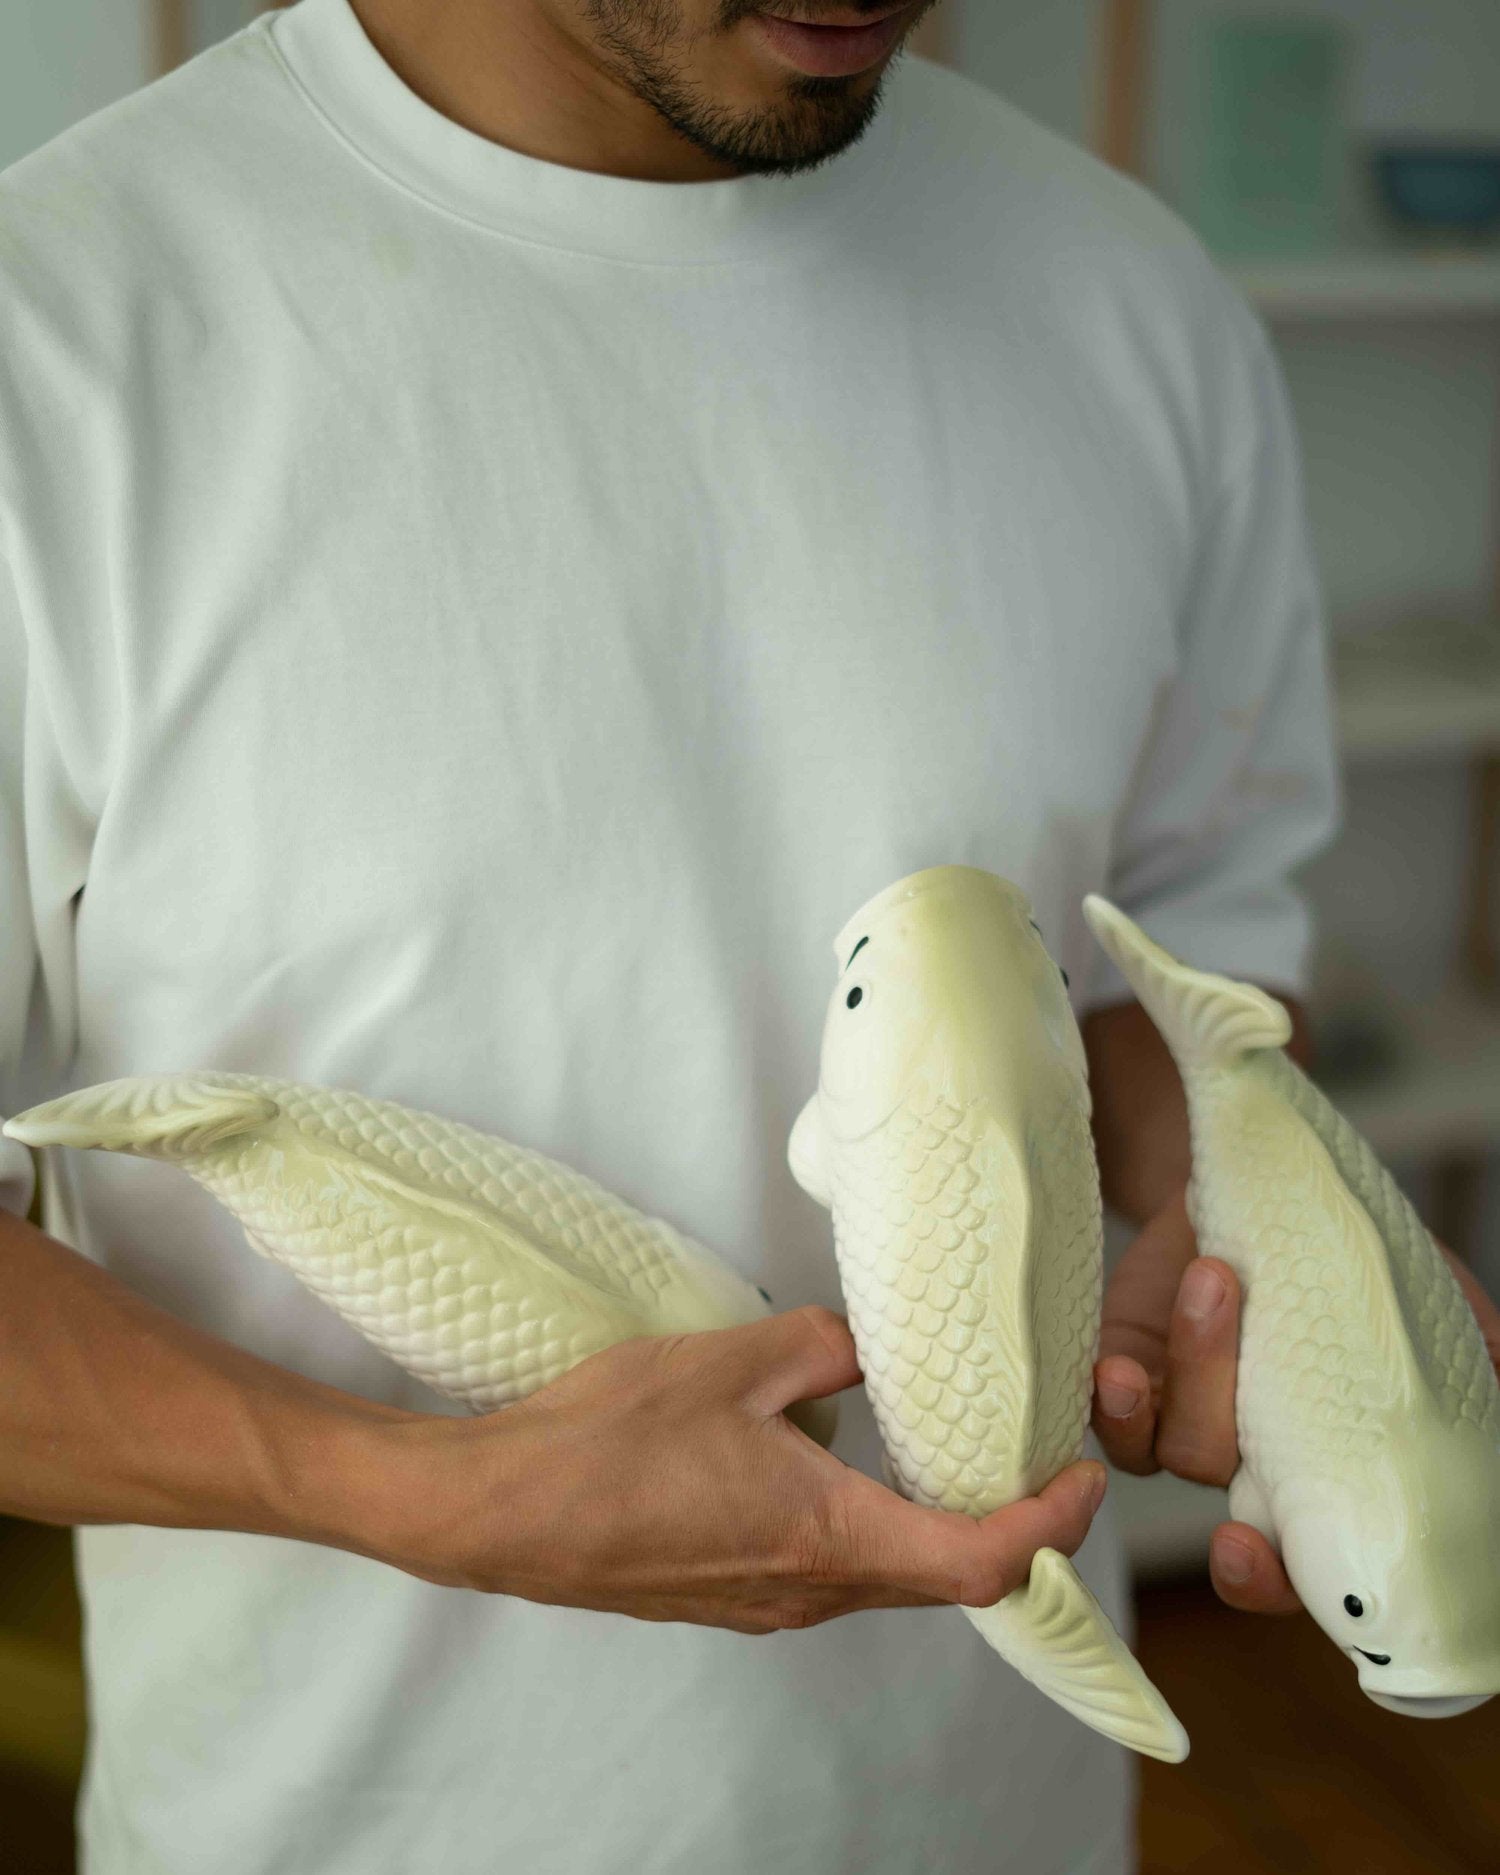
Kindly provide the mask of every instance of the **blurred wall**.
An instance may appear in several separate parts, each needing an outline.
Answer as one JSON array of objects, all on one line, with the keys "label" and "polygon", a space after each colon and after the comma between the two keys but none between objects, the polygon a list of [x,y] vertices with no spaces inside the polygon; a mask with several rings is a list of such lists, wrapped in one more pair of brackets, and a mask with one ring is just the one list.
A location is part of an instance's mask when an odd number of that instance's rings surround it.
[{"label": "blurred wall", "polygon": [[75,120],[107,104],[146,80],[151,54],[145,0],[7,0],[0,8],[0,169],[55,135]]},{"label": "blurred wall", "polygon": [[[1500,597],[1500,492],[1495,483],[1500,421],[1500,319],[1358,319],[1275,326],[1305,450],[1311,518],[1330,609],[1343,630],[1398,617],[1493,606]],[[1343,210],[1346,237],[1352,246],[1388,245],[1392,239],[1368,184],[1367,145],[1377,136],[1461,133],[1500,138],[1500,0],[1154,0],[1145,179],[1171,202],[1192,152],[1184,129],[1197,30],[1213,15],[1312,16],[1339,20],[1352,35],[1347,118],[1351,131]],[[1309,877],[1323,933],[1376,962],[1388,982],[1409,996],[1432,993],[1449,973],[1460,909],[1470,800],[1468,772],[1459,761],[1427,760],[1350,773],[1346,833]],[[956,64],[1067,136],[1087,141],[1096,96],[1099,0],[949,0]],[[1491,1177],[1490,1229],[1479,1260],[1492,1287],[1500,1288],[1500,1182]]]}]

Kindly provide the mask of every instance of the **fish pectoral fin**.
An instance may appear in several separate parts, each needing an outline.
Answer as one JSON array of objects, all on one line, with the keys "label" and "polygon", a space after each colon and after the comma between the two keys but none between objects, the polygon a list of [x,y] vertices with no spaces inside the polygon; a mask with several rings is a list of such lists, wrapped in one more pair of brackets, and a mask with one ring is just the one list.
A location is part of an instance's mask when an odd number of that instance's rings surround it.
[{"label": "fish pectoral fin", "polygon": [[818,1203],[826,1208],[830,1206],[831,1200],[824,1163],[823,1140],[819,1100],[819,1095],[816,1091],[801,1110],[791,1132],[788,1145],[788,1163],[794,1178],[800,1187]]},{"label": "fish pectoral fin", "polygon": [[991,1608],[966,1608],[964,1612],[992,1647],[1039,1690],[1091,1728],[1136,1751],[1168,1762],[1181,1762],[1189,1751],[1188,1735],[1069,1561],[1055,1550],[1040,1549],[1034,1557],[1028,1583]]},{"label": "fish pectoral fin", "polygon": [[1229,1510],[1233,1520],[1247,1524],[1259,1531],[1280,1553],[1280,1543],[1268,1498],[1258,1479],[1242,1461],[1231,1479],[1228,1489]]}]

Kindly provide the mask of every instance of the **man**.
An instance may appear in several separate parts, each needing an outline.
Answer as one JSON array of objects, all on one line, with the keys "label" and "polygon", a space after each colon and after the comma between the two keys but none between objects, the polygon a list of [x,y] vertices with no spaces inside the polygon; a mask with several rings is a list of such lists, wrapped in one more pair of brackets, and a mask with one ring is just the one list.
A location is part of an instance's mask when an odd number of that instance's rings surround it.
[{"label": "man", "polygon": [[[922,9],[764,12],[736,0],[303,0],[23,162],[0,181],[0,433],[5,1111],[73,1082],[202,1065],[343,1085],[443,1112],[564,1158],[730,1255],[790,1311],[755,1329],[614,1350],[491,1420],[454,1418],[245,1245],[221,1212],[168,1168],[97,1155],[48,1165],[44,1233],[4,1224],[0,1503],[79,1525],[94,1733],[81,1825],[91,1875],[491,1871],[1082,1875],[1129,1865],[1124,1756],[1038,1698],[935,1603],[988,1602],[1022,1578],[1037,1544],[1079,1545],[1103,1480],[1091,1463],[983,1525],[916,1509],[801,1440],[780,1409],[858,1380],[837,1297],[825,1221],[790,1185],[781,1148],[814,1072],[828,937],[863,896],[917,865],[963,859],[1022,881],[1089,1014],[1105,1182],[1140,1233],[1111,1296],[1098,1425],[1121,1462],[1220,1477],[1232,1466],[1233,1278],[1189,1260],[1181,1097],[1148,1026],[1088,954],[1078,901],[1103,885],[1193,960],[1297,988],[1306,930],[1286,874],[1328,834],[1333,795],[1315,595],[1286,404],[1260,329],[1174,220],[1144,194],[954,75],[892,56]],[[1238,1529],[1215,1552],[1223,1592],[1255,1608],[1289,1593],[1266,1546]],[[1120,1563],[1106,1525],[1082,1562],[1117,1611]],[[839,1454],[871,1469],[870,1421],[851,1394]],[[11,1197],[25,1212],[30,1166],[13,1152]]]}]

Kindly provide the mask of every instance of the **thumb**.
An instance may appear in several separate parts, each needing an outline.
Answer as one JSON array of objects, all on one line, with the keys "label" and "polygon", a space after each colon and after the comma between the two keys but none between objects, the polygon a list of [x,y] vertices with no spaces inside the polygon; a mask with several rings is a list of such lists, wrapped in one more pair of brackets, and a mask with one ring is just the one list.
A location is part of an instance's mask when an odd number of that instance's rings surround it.
[{"label": "thumb", "polygon": [[861,1378],[854,1342],[844,1318],[827,1308],[808,1306],[702,1337],[703,1343],[713,1342],[714,1371],[723,1386],[768,1419],[796,1401],[825,1397],[857,1384]]},{"label": "thumb", "polygon": [[1106,1491],[1107,1473],[1099,1462],[1087,1459],[1070,1465],[1034,1497],[1024,1498],[979,1520],[979,1534],[993,1550],[993,1562],[1000,1570],[1005,1583],[995,1600],[1026,1582],[1036,1550],[1050,1547],[1069,1557],[1081,1546]]},{"label": "thumb", "polygon": [[855,1532],[874,1563],[877,1579],[942,1600],[972,1606],[990,1606],[1027,1581],[1035,1551],[1046,1546],[1070,1556],[1081,1544],[1105,1491],[1106,1472],[1096,1461],[1070,1464],[1035,1497],[1025,1498],[981,1518],[916,1506],[872,1486],[878,1498],[862,1504]]}]

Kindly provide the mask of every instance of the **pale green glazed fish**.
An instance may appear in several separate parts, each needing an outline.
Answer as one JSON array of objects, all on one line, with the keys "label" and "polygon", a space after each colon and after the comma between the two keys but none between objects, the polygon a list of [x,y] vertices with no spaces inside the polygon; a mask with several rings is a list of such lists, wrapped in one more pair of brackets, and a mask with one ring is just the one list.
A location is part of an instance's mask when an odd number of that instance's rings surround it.
[{"label": "pale green glazed fish", "polygon": [[[199,1073],[122,1079],[61,1097],[13,1118],[3,1131],[30,1146],[96,1147],[168,1161],[184,1170],[238,1218],[254,1248],[283,1265],[380,1349],[429,1386],[480,1413],[522,1399],[602,1348],[629,1338],[731,1326],[768,1315],[769,1298],[717,1258],[660,1219],[645,1216],[572,1168],[455,1122],[347,1092],[245,1075]],[[793,1410],[801,1426],[826,1444],[835,1422],[831,1403],[810,1402]]]},{"label": "pale green glazed fish", "polygon": [[[921,1504],[980,1516],[1037,1491],[1083,1451],[1100,1314],[1103,1234],[1084,1051],[1059,970],[1046,951],[1020,889],[984,870],[944,865],[897,882],[863,906],[834,942],[839,973],[823,1033],[819,1085],[793,1130],[788,1157],[799,1184],[831,1211],[841,1280],[893,1487]],[[986,1640],[1028,1679],[1087,1724],[1142,1753],[1177,1762],[1187,1754],[1186,1734],[1065,1557],[1045,1549],[1034,1560],[1028,1584],[991,1608],[963,1610]]]},{"label": "pale green glazed fish", "polygon": [[1370,1147],[1282,1051],[1292,1029],[1285,1007],[1261,990],[1178,963],[1104,899],[1089,898],[1084,909],[1097,939],[1126,977],[1169,1045],[1186,1085],[1192,1132],[1190,1207],[1200,1250],[1233,1266],[1244,1293],[1236,1408],[1241,1463],[1230,1488],[1231,1512],[1278,1544],[1289,1577],[1320,1626],[1357,1665],[1360,1687],[1378,1704],[1412,1716],[1443,1717],[1471,1709],[1500,1690],[1500,1389],[1477,1322],[1440,1251]]}]

